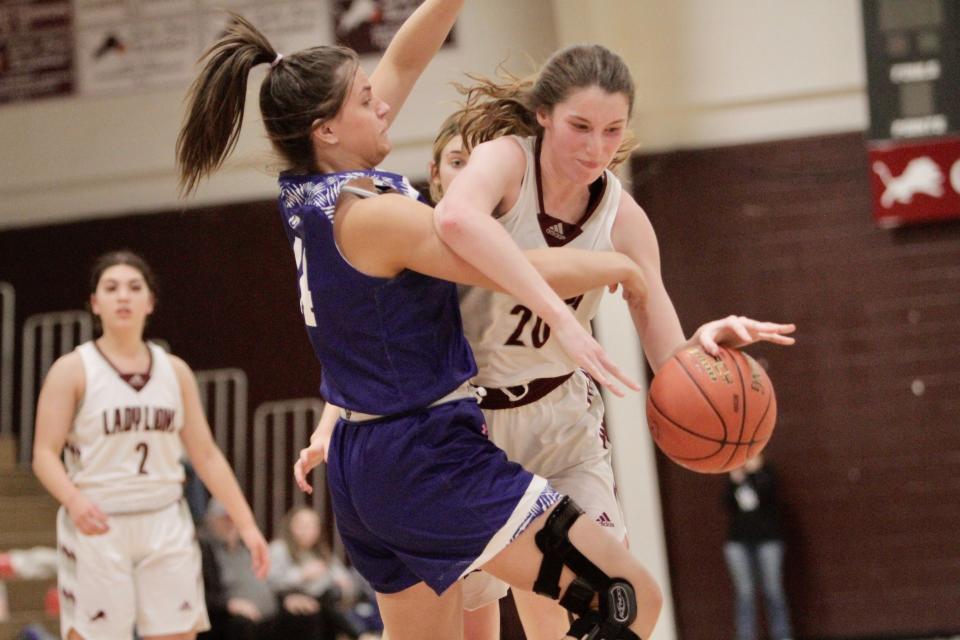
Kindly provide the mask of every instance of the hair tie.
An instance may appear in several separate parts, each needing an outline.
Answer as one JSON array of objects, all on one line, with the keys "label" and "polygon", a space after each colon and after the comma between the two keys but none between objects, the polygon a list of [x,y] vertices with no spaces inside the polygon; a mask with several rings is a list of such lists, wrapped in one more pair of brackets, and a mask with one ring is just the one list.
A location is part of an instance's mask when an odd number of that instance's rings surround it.
[{"label": "hair tie", "polygon": [[275,68],[282,60],[284,56],[280,53],[279,52],[273,62],[271,62],[271,68]]}]

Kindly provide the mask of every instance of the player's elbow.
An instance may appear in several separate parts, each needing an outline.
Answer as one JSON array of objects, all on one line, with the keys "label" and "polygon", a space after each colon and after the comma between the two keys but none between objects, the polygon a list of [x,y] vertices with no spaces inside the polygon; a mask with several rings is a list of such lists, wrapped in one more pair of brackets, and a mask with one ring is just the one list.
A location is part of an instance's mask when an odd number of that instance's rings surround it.
[{"label": "player's elbow", "polygon": [[435,226],[438,236],[447,244],[454,245],[467,234],[467,213],[462,208],[452,204],[441,203],[437,208],[435,212]]},{"label": "player's elbow", "polygon": [[45,463],[49,458],[48,452],[41,446],[35,444],[33,448],[31,459],[31,469],[35,476],[40,476],[46,468],[46,464]]}]

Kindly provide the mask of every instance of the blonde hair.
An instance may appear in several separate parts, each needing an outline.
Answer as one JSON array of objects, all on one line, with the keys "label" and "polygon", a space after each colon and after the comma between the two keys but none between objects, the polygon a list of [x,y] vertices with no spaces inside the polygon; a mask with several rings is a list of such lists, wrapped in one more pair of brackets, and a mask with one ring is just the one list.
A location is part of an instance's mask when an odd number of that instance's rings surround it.
[{"label": "blonde hair", "polygon": [[[441,163],[443,150],[450,141],[461,135],[459,124],[460,111],[453,113],[445,119],[433,142],[432,153],[432,161],[436,171],[438,171]],[[430,195],[434,203],[439,202],[443,195],[442,187],[433,180],[433,176],[431,173],[429,185]]]}]

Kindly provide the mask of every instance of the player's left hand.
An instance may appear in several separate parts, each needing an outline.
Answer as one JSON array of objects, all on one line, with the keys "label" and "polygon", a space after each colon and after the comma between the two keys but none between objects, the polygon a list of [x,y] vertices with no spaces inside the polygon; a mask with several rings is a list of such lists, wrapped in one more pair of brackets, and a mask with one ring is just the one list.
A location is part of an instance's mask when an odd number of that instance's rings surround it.
[{"label": "player's left hand", "polygon": [[695,344],[699,344],[703,350],[713,356],[719,356],[719,349],[720,345],[728,347],[737,348],[749,345],[759,341],[764,341],[786,346],[794,344],[796,340],[788,335],[794,332],[797,327],[793,324],[782,324],[758,321],[742,316],[731,316],[706,323],[698,329],[691,340]]},{"label": "player's left hand", "polygon": [[310,472],[322,462],[325,462],[327,458],[327,451],[329,444],[329,435],[325,437],[317,437],[312,439],[310,445],[301,450],[293,470],[295,481],[298,487],[307,494],[312,494],[313,488],[306,478]]},{"label": "player's left hand", "polygon": [[268,545],[258,527],[254,526],[250,526],[240,531],[241,538],[251,555],[251,562],[254,573],[261,580],[265,579],[270,567],[270,563]]}]

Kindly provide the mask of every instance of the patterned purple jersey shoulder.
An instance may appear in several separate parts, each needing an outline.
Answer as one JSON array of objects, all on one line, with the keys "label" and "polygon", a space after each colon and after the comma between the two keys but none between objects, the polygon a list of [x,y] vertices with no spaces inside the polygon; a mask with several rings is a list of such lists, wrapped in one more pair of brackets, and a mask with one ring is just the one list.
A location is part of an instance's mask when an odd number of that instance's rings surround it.
[{"label": "patterned purple jersey shoulder", "polygon": [[406,270],[393,278],[371,277],[356,270],[344,259],[334,241],[333,222],[335,207],[343,186],[358,178],[371,178],[378,191],[396,191],[416,199],[420,195],[402,175],[374,170],[365,170],[328,174],[280,177],[280,212],[296,261],[300,304],[309,338],[322,368],[321,393],[327,400],[346,409],[375,414],[392,414],[426,406],[456,388],[477,373],[472,354],[463,334],[455,284]]}]

